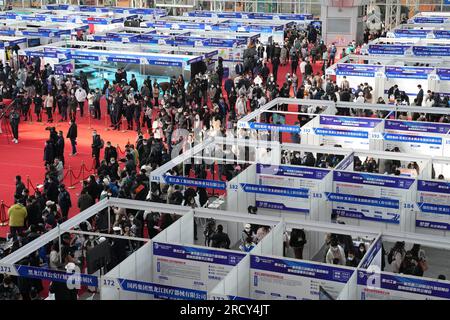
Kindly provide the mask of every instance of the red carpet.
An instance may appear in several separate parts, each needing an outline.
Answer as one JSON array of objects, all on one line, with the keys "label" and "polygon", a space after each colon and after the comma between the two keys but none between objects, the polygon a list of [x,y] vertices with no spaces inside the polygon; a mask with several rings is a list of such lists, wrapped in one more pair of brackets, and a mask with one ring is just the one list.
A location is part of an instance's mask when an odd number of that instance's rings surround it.
[{"label": "red carpet", "polygon": [[[52,124],[40,123],[34,121],[31,123],[22,121],[19,126],[19,143],[15,144],[11,142],[12,136],[5,134],[5,125],[2,124],[3,134],[0,134],[0,148],[2,155],[0,159],[0,200],[9,206],[13,203],[13,197],[15,189],[15,176],[20,174],[25,184],[28,176],[31,182],[29,187],[30,194],[34,194],[33,187],[43,182],[45,171],[43,157],[44,145],[49,136],[49,132],[44,129],[49,125],[56,125],[57,131],[62,130],[65,136],[70,125],[66,122],[56,122]],[[86,112],[83,119],[77,115],[78,135],[77,156],[69,156],[71,149],[70,141],[66,138],[64,157],[65,155],[65,174],[69,169],[69,165],[72,168],[75,176],[79,176],[83,161],[88,169],[92,168],[91,146],[92,140],[92,130],[95,128],[105,142],[110,141],[114,145],[118,144],[123,152],[126,142],[135,143],[137,136],[136,131],[121,132],[121,131],[106,130],[105,119],[106,114],[105,105],[103,105],[102,116],[102,120],[91,120],[91,125],[92,129],[89,129],[89,122]],[[78,213],[77,202],[78,195],[81,190],[80,178],[76,179],[72,179],[72,183],[76,183],[75,188],[70,190],[73,207],[70,212],[71,216]],[[10,228],[7,227],[0,227],[0,237],[5,237]],[[70,180],[68,176],[64,180],[66,186],[70,185]],[[87,177],[89,173],[85,172],[83,177]],[[46,115],[43,115],[43,120],[46,121]],[[53,117],[59,120],[59,115]],[[103,150],[100,155],[103,159]],[[35,116],[33,113],[33,121]]]},{"label": "red carpet", "polygon": [[[19,128],[19,144],[11,143],[12,136],[5,134],[5,125],[1,124],[4,134],[0,134],[0,149],[2,153],[0,160],[0,201],[4,201],[5,205],[10,206],[13,202],[13,196],[15,189],[15,175],[21,175],[24,182],[30,189],[30,193],[34,194],[33,187],[43,182],[45,173],[43,157],[44,145],[49,136],[49,132],[44,128],[53,124],[66,135],[69,126],[67,122],[56,122],[51,124],[21,121]],[[75,188],[70,190],[73,206],[70,212],[70,217],[78,213],[77,201],[81,186],[80,181],[84,172],[84,179],[90,174],[86,170],[81,173],[82,163],[90,170],[92,166],[91,148],[92,136],[92,130],[95,128],[105,142],[110,141],[114,145],[119,145],[123,152],[126,142],[135,143],[137,136],[136,131],[129,131],[125,132],[109,130],[109,116],[107,124],[105,120],[106,114],[106,105],[102,102],[102,120],[91,120],[91,126],[85,111],[85,116],[81,119],[77,114],[78,135],[77,156],[68,156],[71,152],[70,140],[66,139],[65,148],[65,175],[70,167],[78,180],[68,175],[63,182],[68,186],[75,183]],[[290,71],[290,64],[279,67],[278,82],[280,89],[285,80],[286,73]],[[293,125],[297,119],[295,115],[286,115],[286,125]],[[4,238],[9,231],[7,226],[0,227],[0,238]],[[290,134],[283,133],[283,142],[291,142]],[[314,72],[321,71],[321,63],[313,65]],[[297,106],[290,106],[288,111],[297,111]],[[298,69],[299,84],[301,82],[301,75]],[[53,119],[57,120],[61,117],[57,114]],[[29,176],[30,186],[26,183]],[[44,113],[43,120],[48,119]],[[103,150],[100,155],[103,159]]]}]

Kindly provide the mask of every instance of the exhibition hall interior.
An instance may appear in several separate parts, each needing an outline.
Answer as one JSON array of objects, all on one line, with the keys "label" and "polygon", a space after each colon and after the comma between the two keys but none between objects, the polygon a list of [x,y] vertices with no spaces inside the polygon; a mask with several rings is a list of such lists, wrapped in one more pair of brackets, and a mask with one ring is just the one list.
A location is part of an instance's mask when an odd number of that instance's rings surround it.
[{"label": "exhibition hall interior", "polygon": [[0,0],[0,300],[371,300],[450,300],[450,0],[232,0]]}]

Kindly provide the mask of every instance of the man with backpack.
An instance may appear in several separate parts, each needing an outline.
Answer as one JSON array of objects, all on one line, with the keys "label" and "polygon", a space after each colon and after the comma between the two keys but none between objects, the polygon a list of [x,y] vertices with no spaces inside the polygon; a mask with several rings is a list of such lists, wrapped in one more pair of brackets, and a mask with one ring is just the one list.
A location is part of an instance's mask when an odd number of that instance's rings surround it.
[{"label": "man with backpack", "polygon": [[217,227],[217,232],[212,235],[211,240],[211,246],[215,248],[220,248],[229,249],[230,245],[230,240],[228,234],[223,232],[223,226],[219,224]]}]

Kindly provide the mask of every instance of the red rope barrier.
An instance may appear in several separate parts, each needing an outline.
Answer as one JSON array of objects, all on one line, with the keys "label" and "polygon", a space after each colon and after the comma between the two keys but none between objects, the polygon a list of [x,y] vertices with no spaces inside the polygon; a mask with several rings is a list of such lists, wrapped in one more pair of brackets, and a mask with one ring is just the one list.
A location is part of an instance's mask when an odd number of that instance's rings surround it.
[{"label": "red rope barrier", "polygon": [[69,166],[69,170],[66,171],[65,175],[64,175],[62,180],[64,181],[64,179],[68,178],[66,177],[70,174],[70,170],[69,172],[70,168]]},{"label": "red rope barrier", "polygon": [[117,145],[117,150],[120,154],[124,155],[127,153],[121,149],[119,145]]},{"label": "red rope barrier", "polygon": [[83,162],[82,160],[81,164],[80,171],[77,176],[73,173],[73,169],[72,171],[72,174],[73,178],[78,180],[79,179],[80,179],[83,173],[84,160]]},{"label": "red rope barrier", "polygon": [[29,186],[30,187],[32,188],[35,193],[37,189],[35,188],[30,178],[29,177],[28,175],[27,178],[27,189],[30,190]]},{"label": "red rope barrier", "polygon": [[73,175],[73,171],[70,165],[69,168],[67,172],[70,180],[69,183],[68,189],[69,187],[69,189],[73,189],[74,188],[73,179],[72,180]]}]

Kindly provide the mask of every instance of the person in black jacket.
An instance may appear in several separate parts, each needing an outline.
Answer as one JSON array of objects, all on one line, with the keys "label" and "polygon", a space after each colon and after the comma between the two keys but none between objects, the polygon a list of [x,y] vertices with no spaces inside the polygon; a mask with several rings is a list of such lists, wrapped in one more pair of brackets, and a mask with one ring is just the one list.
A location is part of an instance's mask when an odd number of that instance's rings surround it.
[{"label": "person in black jacket", "polygon": [[297,229],[293,228],[291,232],[289,243],[289,245],[293,248],[294,252],[294,255],[296,259],[303,259],[303,248],[307,241],[306,242],[306,237],[305,233],[303,229]]},{"label": "person in black jacket", "polygon": [[44,156],[43,160],[45,161],[45,165],[49,165],[53,164],[55,157],[55,150],[54,145],[51,140],[47,140],[45,145],[44,152]]},{"label": "person in black jacket", "polygon": [[63,133],[62,131],[59,131],[55,146],[55,157],[61,160],[64,166],[65,163],[64,158],[64,151],[65,143]]},{"label": "person in black jacket", "polygon": [[77,140],[76,142],[77,136],[77,126],[74,119],[71,119],[70,122],[70,126],[66,137],[70,139],[72,150],[71,156],[73,156],[77,154],[77,148],[76,150]]},{"label": "person in black jacket", "polygon": [[228,234],[223,232],[223,226],[219,224],[217,227],[217,232],[212,235],[211,240],[211,246],[217,248],[222,248],[229,249],[230,244],[230,240]]},{"label": "person in black jacket", "polygon": [[277,55],[272,58],[272,62],[273,72],[274,82],[277,83],[278,70],[280,62],[279,55],[278,57]]},{"label": "person in black jacket", "polygon": [[416,106],[421,106],[423,101],[424,96],[424,92],[420,84],[416,87],[418,87],[419,91],[417,95],[415,100]]},{"label": "person in black jacket", "polygon": [[66,189],[64,184],[61,184],[59,187],[58,204],[61,210],[61,213],[64,221],[67,220],[69,211],[72,206],[71,198],[70,195]]},{"label": "person in black jacket", "polygon": [[104,161],[105,159],[107,163],[110,163],[110,161],[112,158],[117,159],[117,149],[113,146],[112,146],[110,141],[109,140],[106,144],[106,146],[104,152]]},{"label": "person in black jacket", "polygon": [[39,93],[38,92],[34,98],[33,97],[34,107],[34,111],[36,115],[37,119],[37,122],[42,122],[42,114],[43,104],[43,100]]},{"label": "person in black jacket", "polygon": [[18,143],[19,131],[20,115],[17,110],[13,109],[11,113],[10,114],[10,124],[13,137],[13,142],[17,144]]},{"label": "person in black jacket", "polygon": [[100,135],[96,133],[98,132],[95,129],[93,132],[93,141],[91,146],[92,148],[92,155],[94,159],[95,163],[95,169],[97,169],[100,165],[100,151],[102,147],[103,149],[103,144]]}]

